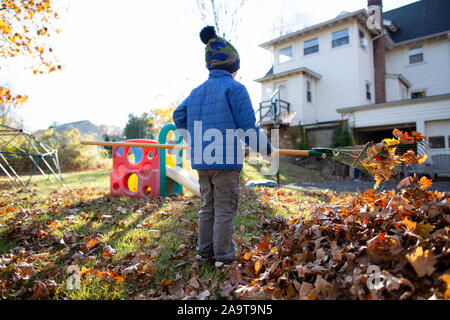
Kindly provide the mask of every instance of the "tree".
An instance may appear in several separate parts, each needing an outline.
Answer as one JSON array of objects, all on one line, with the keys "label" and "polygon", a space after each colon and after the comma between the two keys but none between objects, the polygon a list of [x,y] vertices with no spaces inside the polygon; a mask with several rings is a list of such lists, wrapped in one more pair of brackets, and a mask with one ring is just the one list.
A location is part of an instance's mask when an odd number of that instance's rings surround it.
[{"label": "tree", "polygon": [[154,132],[158,132],[165,125],[173,122],[173,120],[172,116],[174,111],[179,104],[178,102],[175,102],[165,107],[157,108],[153,109],[150,113],[151,117],[151,121],[153,126],[151,130]]},{"label": "tree", "polygon": [[[59,30],[54,27],[54,21],[58,18],[58,14],[53,10],[53,0],[0,0],[0,57],[6,62],[20,56],[25,56],[29,57],[31,62],[29,66],[32,70],[34,74],[40,74],[53,72],[62,68],[58,63],[53,54],[53,50],[49,45],[48,40],[53,31],[59,33]],[[19,105],[27,101],[28,97],[20,94],[12,94],[9,88],[0,85],[0,104],[9,107]]]},{"label": "tree", "polygon": [[217,35],[231,41],[237,40],[238,31],[238,26],[242,20],[243,10],[249,2],[248,0],[196,0],[198,11],[204,24],[214,24]]},{"label": "tree", "polygon": [[122,136],[123,132],[123,129],[118,126],[114,125],[100,124],[98,127],[102,133],[104,137],[106,135],[110,137],[113,136]]},{"label": "tree", "polygon": [[280,15],[274,19],[272,26],[272,33],[271,37],[279,37],[289,33],[297,31],[307,27],[307,26],[311,24],[311,20],[310,17],[303,13],[299,12],[293,14],[292,11],[283,6],[281,9]]},{"label": "tree", "polygon": [[127,123],[124,129],[124,134],[127,139],[149,139],[153,137],[151,130],[152,126],[152,122],[149,114],[144,112],[141,116],[136,116],[133,114],[129,114],[129,118]]},{"label": "tree", "polygon": [[12,94],[10,89],[5,86],[5,87],[0,86],[0,124],[5,125],[11,124],[11,122],[14,122],[13,119],[14,108],[17,106],[22,104],[28,100],[28,97],[23,95],[17,94]]}]

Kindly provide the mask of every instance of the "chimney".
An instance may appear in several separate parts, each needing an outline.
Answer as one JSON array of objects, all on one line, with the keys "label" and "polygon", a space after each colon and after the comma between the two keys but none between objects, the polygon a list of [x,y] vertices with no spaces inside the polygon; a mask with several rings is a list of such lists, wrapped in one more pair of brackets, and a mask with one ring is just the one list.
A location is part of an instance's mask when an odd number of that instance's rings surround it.
[{"label": "chimney", "polygon": [[[384,35],[378,35],[373,42],[374,71],[374,79],[375,99],[375,103],[382,103],[386,102],[385,72],[385,40]],[[385,32],[384,31],[383,23],[382,0],[368,0],[368,7],[373,6],[378,6],[380,10],[380,17],[381,33]]]}]

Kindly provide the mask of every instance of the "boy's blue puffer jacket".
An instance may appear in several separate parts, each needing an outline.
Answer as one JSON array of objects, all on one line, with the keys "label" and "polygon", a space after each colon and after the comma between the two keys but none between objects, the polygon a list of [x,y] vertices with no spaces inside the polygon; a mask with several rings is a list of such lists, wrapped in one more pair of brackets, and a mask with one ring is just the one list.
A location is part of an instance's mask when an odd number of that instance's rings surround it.
[{"label": "boy's blue puffer jacket", "polygon": [[[263,154],[268,154],[272,153],[272,148],[266,137],[256,125],[256,119],[249,95],[244,85],[234,80],[228,71],[219,69],[212,69],[209,75],[209,79],[195,89],[191,93],[177,108],[173,114],[173,119],[177,128],[187,130],[190,135],[191,163],[193,169],[199,170],[218,169],[242,169],[243,158],[241,152],[237,152],[238,148],[242,148],[240,139],[231,136],[227,129],[241,129],[245,132],[250,129],[254,130],[256,139],[243,139],[247,144],[251,141],[255,141],[256,145],[250,142],[250,147]],[[232,141],[231,148],[225,143]],[[205,131],[212,134],[206,135]],[[216,129],[211,131],[207,129]]]}]

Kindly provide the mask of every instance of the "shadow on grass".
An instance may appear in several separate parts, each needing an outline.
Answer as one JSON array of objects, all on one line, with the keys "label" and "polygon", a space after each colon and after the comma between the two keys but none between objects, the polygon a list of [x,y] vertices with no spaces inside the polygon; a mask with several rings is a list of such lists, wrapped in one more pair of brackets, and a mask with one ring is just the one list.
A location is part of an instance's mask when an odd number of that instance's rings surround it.
[{"label": "shadow on grass", "polygon": [[[76,292],[61,291],[71,298],[95,299],[110,298],[123,298],[153,288],[164,292],[160,284],[161,280],[174,279],[180,274],[187,283],[194,272],[205,282],[220,283],[226,279],[226,275],[216,271],[212,263],[195,261],[195,251],[197,236],[197,221],[200,202],[199,198],[174,196],[149,199],[118,197],[105,195],[85,200],[74,200],[71,205],[65,206],[59,201],[72,195],[61,193],[54,197],[60,205],[53,211],[48,210],[37,215],[29,215],[10,217],[18,222],[15,227],[0,229],[0,253],[4,254],[14,246],[21,246],[34,253],[47,252],[51,254],[49,260],[61,268],[75,262],[73,256],[80,247],[76,246],[65,256],[61,252],[66,246],[59,243],[65,232],[72,231],[86,238],[96,233],[102,237],[101,241],[116,250],[116,254],[110,262],[111,267],[117,267],[122,258],[130,254],[135,254],[140,250],[158,247],[160,253],[153,259],[156,272],[147,286],[137,287],[126,279],[124,283],[115,285],[107,290],[100,290],[102,282],[94,278],[83,284],[83,288]],[[235,228],[234,238],[239,252],[241,247],[258,243],[264,234],[268,233],[267,220],[278,217],[280,212],[271,201],[281,189],[250,188],[242,186],[238,213],[234,220]],[[103,246],[91,253],[86,261],[77,262],[80,266],[91,267],[102,261]],[[25,285],[29,288],[34,287],[34,280],[45,279],[51,272],[50,267],[45,266]],[[61,224],[52,231],[47,227],[52,221]],[[46,239],[38,236],[39,229],[52,236]],[[57,280],[62,285],[68,276],[63,272]],[[210,291],[220,298],[220,285]],[[36,233],[25,228],[32,223],[36,224]],[[287,208],[283,214],[288,215],[296,213]],[[13,275],[0,274],[0,278],[7,278]],[[52,204],[46,204],[44,208],[49,208]],[[78,243],[86,239],[77,239]],[[28,298],[25,294],[19,298]]]}]

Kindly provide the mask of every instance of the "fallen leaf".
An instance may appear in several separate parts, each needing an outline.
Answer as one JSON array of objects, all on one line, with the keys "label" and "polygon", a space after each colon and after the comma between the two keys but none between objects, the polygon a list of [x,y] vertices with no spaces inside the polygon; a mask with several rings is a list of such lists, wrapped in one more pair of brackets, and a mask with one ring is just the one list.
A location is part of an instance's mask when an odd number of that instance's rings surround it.
[{"label": "fallen leaf", "polygon": [[426,223],[423,221],[421,221],[421,222],[417,224],[415,233],[423,237],[428,237],[434,229],[435,227],[431,224]]},{"label": "fallen leaf", "polygon": [[420,179],[419,184],[421,189],[426,189],[432,185],[432,181],[425,176],[424,176]]},{"label": "fallen leaf", "polygon": [[406,218],[401,222],[408,227],[408,229],[414,232],[416,230],[417,224],[415,222],[411,221],[407,218]]},{"label": "fallen leaf", "polygon": [[420,278],[426,275],[430,275],[435,271],[434,264],[437,262],[433,254],[429,249],[424,251],[422,247],[417,247],[414,252],[406,255],[407,259],[413,267]]},{"label": "fallen leaf", "polygon": [[97,241],[94,237],[94,239],[89,240],[88,245],[90,248],[94,247],[97,243]]},{"label": "fallen leaf", "polygon": [[38,281],[35,286],[33,294],[30,299],[33,300],[41,300],[48,299],[49,295],[49,291],[44,283],[40,281]]},{"label": "fallen leaf", "polygon": [[397,189],[399,189],[405,186],[410,186],[411,184],[411,180],[409,176],[401,180],[397,186]]},{"label": "fallen leaf", "polygon": [[447,269],[445,273],[439,278],[446,283],[446,290],[444,294],[444,298],[447,300],[450,300],[450,269]]}]

